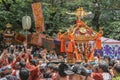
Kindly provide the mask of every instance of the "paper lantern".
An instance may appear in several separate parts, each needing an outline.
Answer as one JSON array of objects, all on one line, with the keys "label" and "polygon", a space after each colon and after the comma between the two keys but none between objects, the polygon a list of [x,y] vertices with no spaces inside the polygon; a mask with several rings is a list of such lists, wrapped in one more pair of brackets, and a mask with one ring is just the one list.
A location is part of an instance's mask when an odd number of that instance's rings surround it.
[{"label": "paper lantern", "polygon": [[22,25],[24,30],[29,30],[31,27],[31,17],[29,16],[23,16],[22,21]]}]

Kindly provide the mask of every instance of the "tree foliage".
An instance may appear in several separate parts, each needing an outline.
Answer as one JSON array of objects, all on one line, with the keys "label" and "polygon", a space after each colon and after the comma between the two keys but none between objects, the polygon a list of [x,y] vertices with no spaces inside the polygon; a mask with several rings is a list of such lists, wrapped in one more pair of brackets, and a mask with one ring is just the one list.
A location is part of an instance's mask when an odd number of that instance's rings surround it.
[{"label": "tree foliage", "polygon": [[117,39],[120,40],[120,34],[119,36],[120,30],[120,9],[120,0],[1,0],[0,3],[0,29],[4,29],[6,24],[9,22],[13,24],[16,31],[18,31],[22,30],[22,25],[21,20],[23,16],[27,15],[31,16],[32,20],[32,27],[30,30],[31,32],[35,31],[34,20],[31,7],[31,4],[35,2],[39,2],[40,1],[42,5],[43,13],[45,22],[45,26],[47,34],[52,35],[52,33],[56,33],[60,30],[65,31],[69,26],[74,24],[76,19],[76,17],[75,16],[66,14],[66,12],[72,12],[77,9],[75,8],[82,7],[87,11],[91,11],[93,16],[91,17],[86,18],[82,19],[84,21],[90,26],[94,29],[98,31],[99,27],[103,27],[104,29],[104,36],[111,38]]}]

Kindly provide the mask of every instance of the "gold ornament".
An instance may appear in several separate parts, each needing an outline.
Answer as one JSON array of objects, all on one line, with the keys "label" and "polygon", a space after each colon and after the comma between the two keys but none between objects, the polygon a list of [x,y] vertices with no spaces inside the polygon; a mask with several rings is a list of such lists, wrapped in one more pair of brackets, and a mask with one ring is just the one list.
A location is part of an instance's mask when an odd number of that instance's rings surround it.
[{"label": "gold ornament", "polygon": [[82,27],[78,30],[82,33],[86,33],[87,31],[85,27]]},{"label": "gold ornament", "polygon": [[6,26],[6,28],[11,28],[13,26],[9,23],[7,23]]}]

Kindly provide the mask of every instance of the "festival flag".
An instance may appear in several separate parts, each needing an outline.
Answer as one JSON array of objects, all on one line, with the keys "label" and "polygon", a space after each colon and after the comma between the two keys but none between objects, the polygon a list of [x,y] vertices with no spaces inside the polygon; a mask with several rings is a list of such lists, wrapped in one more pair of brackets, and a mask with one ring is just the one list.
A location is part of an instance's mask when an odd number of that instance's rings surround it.
[{"label": "festival flag", "polygon": [[44,24],[44,17],[43,17],[41,3],[39,2],[35,3],[34,4],[33,2],[32,7],[34,18],[36,28],[36,32],[38,32],[43,31],[41,32],[45,31]]}]

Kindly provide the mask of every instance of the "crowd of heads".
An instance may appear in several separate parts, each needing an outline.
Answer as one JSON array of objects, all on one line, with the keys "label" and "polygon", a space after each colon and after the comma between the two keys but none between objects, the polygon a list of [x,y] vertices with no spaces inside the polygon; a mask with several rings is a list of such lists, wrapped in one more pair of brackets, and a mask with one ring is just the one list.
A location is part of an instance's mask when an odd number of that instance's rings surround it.
[{"label": "crowd of heads", "polygon": [[47,80],[45,79],[50,80],[116,80],[120,75],[120,65],[119,60],[113,59],[112,59],[108,56],[102,56],[98,59],[99,58],[95,57],[95,60],[87,63],[83,62],[69,63],[66,62],[67,56],[66,54],[60,54],[54,49],[48,50],[44,47],[28,46],[27,45],[27,49],[25,45],[4,45],[6,46],[1,46],[0,53],[0,80]]}]

